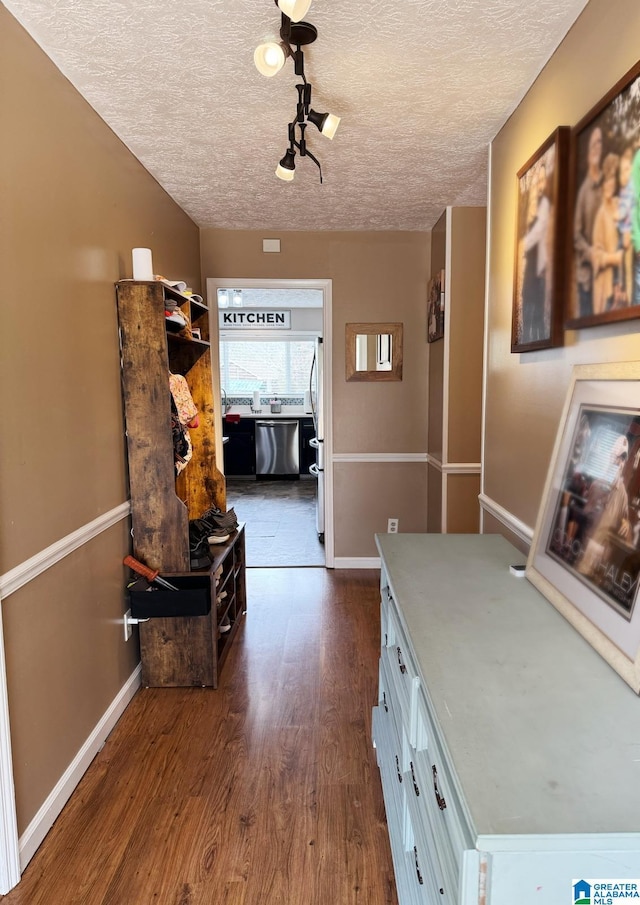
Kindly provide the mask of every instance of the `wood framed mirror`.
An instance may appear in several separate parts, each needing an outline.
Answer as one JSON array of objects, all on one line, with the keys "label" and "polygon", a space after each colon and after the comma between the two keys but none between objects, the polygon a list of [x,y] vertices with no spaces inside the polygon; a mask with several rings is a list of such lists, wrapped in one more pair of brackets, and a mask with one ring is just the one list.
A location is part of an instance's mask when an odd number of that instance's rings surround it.
[{"label": "wood framed mirror", "polygon": [[402,381],[403,345],[403,323],[346,323],[346,381]]}]

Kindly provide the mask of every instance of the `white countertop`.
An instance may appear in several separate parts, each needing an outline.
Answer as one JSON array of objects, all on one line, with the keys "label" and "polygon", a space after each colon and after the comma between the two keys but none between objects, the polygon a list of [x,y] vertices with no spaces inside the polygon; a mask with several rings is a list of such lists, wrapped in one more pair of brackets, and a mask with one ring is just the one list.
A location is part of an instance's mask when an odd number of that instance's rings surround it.
[{"label": "white countertop", "polygon": [[246,405],[231,405],[226,414],[235,415],[239,415],[243,418],[264,419],[270,420],[294,418],[311,418],[313,413],[305,411],[303,406],[283,405],[281,413],[272,413],[268,404],[263,404],[260,411],[252,411],[250,406]]}]

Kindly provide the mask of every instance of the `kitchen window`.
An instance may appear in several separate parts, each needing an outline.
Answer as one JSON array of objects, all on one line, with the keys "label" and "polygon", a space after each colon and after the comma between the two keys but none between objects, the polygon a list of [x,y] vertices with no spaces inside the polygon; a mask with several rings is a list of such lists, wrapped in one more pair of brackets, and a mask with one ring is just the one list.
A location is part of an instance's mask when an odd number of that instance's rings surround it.
[{"label": "kitchen window", "polygon": [[302,396],[309,388],[310,371],[316,342],[313,338],[278,340],[232,340],[220,338],[220,362],[221,382],[229,396],[245,396],[257,391],[269,395],[282,395]]}]

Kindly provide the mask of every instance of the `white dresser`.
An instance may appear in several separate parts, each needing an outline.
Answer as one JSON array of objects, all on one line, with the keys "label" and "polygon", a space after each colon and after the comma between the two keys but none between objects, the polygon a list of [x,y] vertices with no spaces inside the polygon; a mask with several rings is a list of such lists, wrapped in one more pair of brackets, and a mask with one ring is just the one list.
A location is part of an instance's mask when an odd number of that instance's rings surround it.
[{"label": "white dresser", "polygon": [[[573,883],[582,880],[636,880],[640,897],[640,699],[526,579],[511,576],[508,565],[525,561],[522,555],[499,535],[379,535],[376,539],[381,556],[382,634],[378,704],[373,710],[373,733],[381,776],[400,905],[574,905]],[[632,900],[613,897],[613,905]]]}]

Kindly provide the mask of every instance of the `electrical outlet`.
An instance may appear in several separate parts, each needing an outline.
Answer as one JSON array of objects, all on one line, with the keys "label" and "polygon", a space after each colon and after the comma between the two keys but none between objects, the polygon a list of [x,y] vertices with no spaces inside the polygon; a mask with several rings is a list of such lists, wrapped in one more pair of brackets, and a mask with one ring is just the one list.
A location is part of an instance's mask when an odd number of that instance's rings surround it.
[{"label": "electrical outlet", "polygon": [[131,615],[131,611],[129,608],[124,615],[124,638],[126,642],[131,638],[132,634]]},{"label": "electrical outlet", "polygon": [[389,518],[388,521],[388,530],[387,528],[388,533],[393,534],[398,533],[398,524],[399,520],[396,518]]}]

